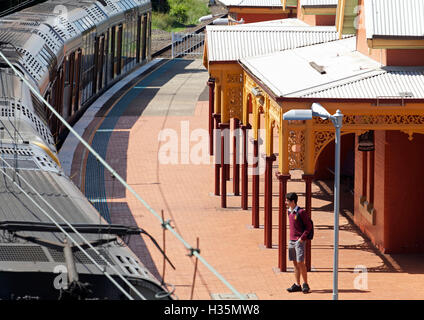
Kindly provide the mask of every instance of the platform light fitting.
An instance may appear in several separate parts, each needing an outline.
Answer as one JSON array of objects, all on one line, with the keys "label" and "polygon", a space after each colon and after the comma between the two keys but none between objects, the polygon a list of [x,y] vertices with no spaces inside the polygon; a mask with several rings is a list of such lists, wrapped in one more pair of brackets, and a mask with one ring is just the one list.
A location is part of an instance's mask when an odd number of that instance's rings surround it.
[{"label": "platform light fitting", "polygon": [[358,151],[366,152],[375,150],[374,137],[374,131],[372,130],[370,130],[358,136]]}]

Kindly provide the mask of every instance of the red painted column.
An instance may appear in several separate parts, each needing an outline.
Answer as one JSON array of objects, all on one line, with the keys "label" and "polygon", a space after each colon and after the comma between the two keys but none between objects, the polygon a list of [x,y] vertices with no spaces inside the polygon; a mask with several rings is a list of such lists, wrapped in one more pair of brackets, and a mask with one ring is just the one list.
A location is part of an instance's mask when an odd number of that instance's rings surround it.
[{"label": "red painted column", "polygon": [[222,123],[220,124],[221,134],[221,168],[222,168],[221,172],[222,176],[221,183],[221,205],[222,209],[227,207],[226,202],[227,191],[226,188],[227,176],[226,178],[227,172],[226,168],[228,164],[228,155],[226,147],[225,141],[228,141],[229,128],[229,124],[227,123]]},{"label": "red painted column", "polygon": [[[225,168],[226,172],[225,176],[227,182],[228,181],[230,180],[230,164],[229,157],[227,163],[225,163]],[[228,144],[225,145],[225,154],[229,156],[230,154],[230,142],[228,139]],[[230,121],[228,124],[228,132],[230,129]]]},{"label": "red painted column", "polygon": [[218,196],[220,195],[220,177],[221,161],[220,148],[221,140],[221,136],[219,128],[220,122],[221,117],[220,114],[214,114],[215,124],[215,129],[216,127],[215,134],[215,192],[214,194]]},{"label": "red painted column", "polygon": [[240,141],[239,143],[240,137],[239,133],[240,134],[239,130],[240,126],[240,122],[239,119],[234,119],[233,143],[233,191],[235,196],[239,196],[240,194],[239,188],[240,182],[240,160],[239,162],[240,156],[239,152],[240,148]]},{"label": "red painted column", "polygon": [[259,151],[259,144],[258,140],[252,139],[253,145],[253,151],[254,161],[252,171],[252,224],[254,228],[259,228],[259,155],[258,157]]},{"label": "red painted column", "polygon": [[276,159],[276,157],[273,153],[271,156],[265,156],[266,165],[265,174],[265,188],[264,211],[264,244],[266,248],[272,248],[272,167],[273,163]]},{"label": "red painted column", "polygon": [[287,185],[287,181],[290,179],[290,175],[284,175],[277,171],[276,175],[279,181],[279,227],[278,258],[278,267],[282,273],[287,271],[287,212],[286,203]]},{"label": "red painted column", "polygon": [[[308,175],[304,174],[306,175],[302,175],[302,179],[305,180],[306,185],[305,196],[305,209],[310,218],[311,216],[311,205],[312,195],[311,188],[314,177],[313,175]],[[305,259],[307,270],[307,271],[311,271],[311,241],[308,240],[306,243],[306,254]]]},{"label": "red painted column", "polygon": [[251,124],[246,124],[248,125],[241,125],[242,131],[242,172],[241,177],[242,183],[242,187],[241,206],[243,210],[247,210],[248,208],[248,146],[247,141],[248,131],[246,131],[251,129]]},{"label": "red painted column", "polygon": [[213,142],[214,140],[213,134],[214,126],[213,114],[214,106],[214,95],[215,83],[215,79],[211,78],[210,77],[207,83],[209,87],[209,132],[210,150],[210,154],[212,157],[214,150]]}]

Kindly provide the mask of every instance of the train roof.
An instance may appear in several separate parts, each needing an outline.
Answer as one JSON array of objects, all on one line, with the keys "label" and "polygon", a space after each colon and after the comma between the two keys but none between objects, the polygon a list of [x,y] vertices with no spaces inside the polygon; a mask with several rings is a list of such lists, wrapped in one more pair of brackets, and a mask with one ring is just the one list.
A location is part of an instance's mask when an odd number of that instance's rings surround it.
[{"label": "train roof", "polygon": [[[15,182],[28,194],[47,212],[54,217],[57,222],[64,223],[55,212],[46,205],[24,181],[28,181],[29,185],[34,186],[38,193],[69,222],[73,224],[105,224],[107,223],[87,200],[84,196],[69,180],[69,178],[59,172],[50,171],[46,171],[39,168],[40,162],[45,166],[54,165],[48,158],[38,155],[32,156],[19,156],[18,163],[18,175],[11,168],[1,168],[8,175],[15,178]],[[51,223],[49,219],[18,187],[15,183],[7,178],[4,174],[0,172],[0,202],[3,204],[0,208],[0,221],[42,222]],[[63,233],[39,232],[23,232],[27,236],[32,236],[49,241],[63,241],[64,237]],[[12,166],[16,163],[11,156],[7,161]],[[4,167],[2,160],[0,166]]]}]

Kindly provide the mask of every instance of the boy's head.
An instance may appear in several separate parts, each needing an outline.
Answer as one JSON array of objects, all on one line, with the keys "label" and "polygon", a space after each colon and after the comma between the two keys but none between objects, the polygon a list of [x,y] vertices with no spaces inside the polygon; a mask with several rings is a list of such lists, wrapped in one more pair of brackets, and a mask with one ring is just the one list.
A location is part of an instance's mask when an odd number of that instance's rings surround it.
[{"label": "boy's head", "polygon": [[287,193],[286,197],[286,201],[287,205],[289,208],[293,209],[295,208],[297,204],[298,198],[297,194],[293,192],[289,192],[291,193]]}]

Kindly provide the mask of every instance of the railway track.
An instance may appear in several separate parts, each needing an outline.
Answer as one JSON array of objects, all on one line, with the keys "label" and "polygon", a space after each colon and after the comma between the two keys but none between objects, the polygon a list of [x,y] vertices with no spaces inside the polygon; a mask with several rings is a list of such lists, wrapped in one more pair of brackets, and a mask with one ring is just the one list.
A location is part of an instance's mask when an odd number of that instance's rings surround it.
[{"label": "railway track", "polygon": [[[193,36],[194,35],[202,33],[208,25],[212,25],[213,21],[217,19],[227,17],[227,14],[223,14],[216,16],[208,22],[200,26],[188,33],[182,38],[178,40],[180,45],[185,45],[182,43],[192,40]],[[171,43],[166,45],[158,50],[152,54],[152,58],[165,57],[172,57],[172,39]],[[192,43],[185,48],[184,52],[173,56],[174,58],[178,58],[188,54],[198,48],[198,47],[203,45],[204,40],[199,40],[199,41]]]}]

